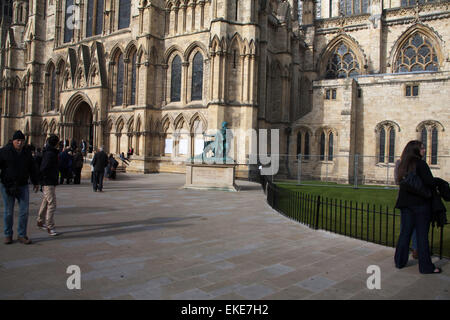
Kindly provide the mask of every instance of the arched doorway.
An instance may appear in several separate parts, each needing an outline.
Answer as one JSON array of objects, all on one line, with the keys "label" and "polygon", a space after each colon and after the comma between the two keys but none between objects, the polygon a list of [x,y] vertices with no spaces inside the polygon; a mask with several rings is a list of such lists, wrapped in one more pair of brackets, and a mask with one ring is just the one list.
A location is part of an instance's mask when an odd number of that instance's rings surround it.
[{"label": "arched doorway", "polygon": [[93,117],[91,109],[88,103],[82,100],[78,105],[75,111],[73,119],[73,139],[77,142],[78,146],[82,140],[86,141],[91,147],[94,143],[93,124]]}]

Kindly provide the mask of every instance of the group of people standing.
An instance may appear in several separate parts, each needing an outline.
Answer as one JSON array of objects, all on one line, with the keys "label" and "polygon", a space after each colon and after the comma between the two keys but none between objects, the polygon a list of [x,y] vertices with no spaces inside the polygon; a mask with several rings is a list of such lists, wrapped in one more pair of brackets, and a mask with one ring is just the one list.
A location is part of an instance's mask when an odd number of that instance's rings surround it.
[{"label": "group of people standing", "polygon": [[[79,147],[73,140],[70,146],[68,141],[61,142],[58,136],[52,135],[48,138],[43,149],[34,150],[32,146],[26,144],[24,134],[18,129],[6,146],[0,149],[0,190],[4,203],[4,244],[13,244],[13,222],[15,201],[17,200],[19,205],[18,226],[18,242],[31,245],[32,241],[27,237],[27,231],[29,208],[29,180],[32,184],[34,192],[43,191],[43,198],[39,210],[37,220],[37,227],[45,231],[51,236],[56,236],[54,216],[56,209],[56,186],[66,181],[68,185],[73,178],[75,184],[80,184],[82,167],[87,150],[87,145],[83,140]],[[106,168],[108,168],[110,178],[115,178],[115,173],[118,163],[111,154],[109,158],[101,147],[95,154],[91,163],[93,170],[94,181],[93,183],[94,191],[103,191],[103,176]]]},{"label": "group of people standing", "polygon": [[[49,235],[54,236],[58,234],[55,229],[54,215],[56,207],[56,185],[61,184],[65,178],[70,183],[69,169],[75,173],[74,183],[80,183],[80,175],[83,162],[83,146],[78,150],[77,146],[63,146],[64,150],[58,150],[59,137],[52,135],[48,138],[41,157],[33,158],[30,146],[26,145],[24,135],[20,130],[15,132],[10,142],[4,147],[0,149],[0,189],[4,203],[4,226],[5,244],[12,244],[14,203],[17,198],[19,204],[18,241],[24,244],[33,243],[27,236],[28,211],[29,207],[29,179],[36,193],[42,185],[43,197],[37,220],[37,226],[47,231]],[[423,159],[425,152],[424,144],[420,141],[414,140],[407,144],[396,167],[395,176],[396,181],[400,186],[395,207],[401,210],[401,229],[396,248],[394,260],[397,268],[404,268],[408,261],[410,243],[413,233],[416,233],[416,247],[420,273],[442,273],[441,268],[435,266],[431,261],[428,237],[429,230],[432,217],[436,210],[445,210],[440,197],[450,201],[450,188],[447,182],[438,178],[434,178],[428,165]],[[94,192],[103,192],[103,181],[106,167],[109,178],[113,178],[118,164],[111,153],[109,157],[101,147],[95,154],[91,162],[93,188]],[[402,182],[411,172],[417,175],[424,187],[429,189],[432,197],[425,197],[406,188]]]}]

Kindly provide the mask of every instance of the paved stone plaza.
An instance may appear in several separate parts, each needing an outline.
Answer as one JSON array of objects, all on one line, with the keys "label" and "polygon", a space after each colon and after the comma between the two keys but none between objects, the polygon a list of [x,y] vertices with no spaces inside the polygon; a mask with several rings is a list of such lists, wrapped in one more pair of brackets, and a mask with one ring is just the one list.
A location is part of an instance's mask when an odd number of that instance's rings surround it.
[{"label": "paved stone plaza", "polygon": [[[416,261],[410,262],[410,266],[402,270],[395,269],[393,262],[394,249],[307,228],[277,213],[266,204],[263,192],[258,184],[238,180],[239,193],[228,192],[183,190],[184,175],[170,174],[135,175],[122,173],[116,181],[105,181],[104,193],[95,193],[86,179],[79,186],[65,185],[57,187],[58,206],[55,219],[60,236],[52,237],[37,228],[35,222],[42,195],[33,193],[30,202],[29,236],[35,243],[27,246],[16,241],[10,245],[1,244],[0,257],[0,299],[273,299],[450,299],[450,265],[447,260],[432,259],[445,270],[441,275],[419,275]],[[381,269],[381,290],[369,290],[365,284],[369,276],[366,272],[368,265],[378,265]],[[78,265],[81,270],[81,290],[69,290],[66,285],[69,275],[66,271],[69,265]],[[16,239],[17,216],[14,229]]]}]

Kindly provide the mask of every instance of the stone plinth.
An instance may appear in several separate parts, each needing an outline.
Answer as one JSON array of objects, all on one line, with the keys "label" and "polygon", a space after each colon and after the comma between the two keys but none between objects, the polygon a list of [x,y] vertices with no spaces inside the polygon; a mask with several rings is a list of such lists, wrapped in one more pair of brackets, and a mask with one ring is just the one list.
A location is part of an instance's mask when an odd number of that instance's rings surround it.
[{"label": "stone plinth", "polygon": [[186,163],[186,183],[183,188],[193,189],[214,190],[235,191],[239,191],[235,183],[235,164],[214,164],[192,163]]}]

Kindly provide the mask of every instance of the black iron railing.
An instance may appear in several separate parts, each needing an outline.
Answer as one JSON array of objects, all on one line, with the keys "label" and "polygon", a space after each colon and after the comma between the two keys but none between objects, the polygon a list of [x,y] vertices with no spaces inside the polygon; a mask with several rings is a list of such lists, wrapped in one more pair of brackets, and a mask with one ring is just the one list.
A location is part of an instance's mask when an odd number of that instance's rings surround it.
[{"label": "black iron railing", "polygon": [[[395,247],[400,233],[400,214],[398,210],[387,207],[377,206],[369,204],[362,204],[358,202],[327,198],[319,195],[312,195],[279,187],[266,179],[262,179],[261,182],[263,189],[266,193],[267,201],[270,206],[282,214],[313,229],[320,229],[362,240],[375,243],[386,246]],[[444,227],[439,227],[432,226],[430,234],[430,248],[432,255],[436,249],[441,260],[443,256],[450,257],[449,250],[446,249],[444,255]],[[439,239],[435,239],[438,232]]]}]

